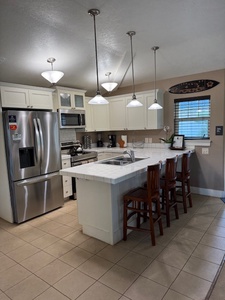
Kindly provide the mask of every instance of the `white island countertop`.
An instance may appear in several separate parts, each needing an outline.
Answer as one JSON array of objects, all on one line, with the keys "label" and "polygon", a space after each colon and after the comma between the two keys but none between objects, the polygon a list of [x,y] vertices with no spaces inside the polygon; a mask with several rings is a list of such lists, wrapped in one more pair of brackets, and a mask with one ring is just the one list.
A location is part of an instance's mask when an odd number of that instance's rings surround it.
[{"label": "white island countertop", "polygon": [[91,163],[69,168],[64,169],[60,171],[60,174],[66,176],[74,177],[82,179],[97,181],[113,184],[116,184],[133,177],[141,173],[146,171],[148,165],[152,165],[157,163],[161,160],[163,164],[167,158],[173,157],[177,155],[180,156],[184,153],[190,151],[194,152],[194,149],[176,150],[172,150],[165,148],[145,148],[141,149],[137,148],[134,149],[130,148],[114,148],[93,148],[89,151],[104,152],[118,152],[118,156],[125,155],[123,156],[128,156],[127,154],[123,155],[123,151],[132,149],[135,153],[135,158],[145,158],[133,163],[121,166],[115,165],[101,164],[102,161],[98,161]]}]

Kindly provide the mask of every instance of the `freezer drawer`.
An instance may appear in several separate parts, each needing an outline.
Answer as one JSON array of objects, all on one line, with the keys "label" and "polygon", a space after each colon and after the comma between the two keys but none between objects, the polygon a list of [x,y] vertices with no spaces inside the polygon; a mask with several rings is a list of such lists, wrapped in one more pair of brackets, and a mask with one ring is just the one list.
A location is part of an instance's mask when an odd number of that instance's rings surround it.
[{"label": "freezer drawer", "polygon": [[13,206],[14,208],[14,220],[16,223],[20,223],[32,218],[43,214],[56,208],[63,206],[64,201],[63,197],[62,182],[62,177],[58,172],[50,174],[36,177],[31,179],[19,181],[14,183],[14,196],[15,202]]}]

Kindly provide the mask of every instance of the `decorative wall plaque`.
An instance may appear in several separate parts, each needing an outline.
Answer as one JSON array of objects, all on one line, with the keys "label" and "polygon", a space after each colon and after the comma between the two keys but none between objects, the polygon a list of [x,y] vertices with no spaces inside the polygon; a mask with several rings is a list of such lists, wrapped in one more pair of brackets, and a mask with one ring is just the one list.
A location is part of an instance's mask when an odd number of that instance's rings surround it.
[{"label": "decorative wall plaque", "polygon": [[218,85],[219,83],[218,81],[206,79],[201,79],[203,80],[198,80],[190,81],[178,84],[173,86],[169,88],[169,92],[175,94],[182,94],[195,93],[205,91],[210,89]]}]

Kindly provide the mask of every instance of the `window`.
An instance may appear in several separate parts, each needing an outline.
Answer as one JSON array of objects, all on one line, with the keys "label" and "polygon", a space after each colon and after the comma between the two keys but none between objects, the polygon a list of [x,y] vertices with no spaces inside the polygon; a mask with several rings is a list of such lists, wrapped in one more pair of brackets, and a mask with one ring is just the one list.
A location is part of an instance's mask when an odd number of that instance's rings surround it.
[{"label": "window", "polygon": [[203,97],[188,98],[176,99],[174,100],[175,108],[174,129],[174,133],[180,135],[184,135],[186,139],[209,139],[210,129],[210,96],[205,96]]}]

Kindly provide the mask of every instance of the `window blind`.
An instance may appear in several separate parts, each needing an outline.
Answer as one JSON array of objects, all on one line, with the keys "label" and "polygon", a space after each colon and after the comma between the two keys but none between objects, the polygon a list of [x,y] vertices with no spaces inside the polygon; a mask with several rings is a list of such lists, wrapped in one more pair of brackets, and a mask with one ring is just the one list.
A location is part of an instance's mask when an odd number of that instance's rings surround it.
[{"label": "window blind", "polygon": [[174,126],[174,134],[180,134],[185,135],[185,139],[209,139],[210,135],[210,96],[204,96],[202,97],[189,98],[175,99],[174,102],[175,107]]}]

